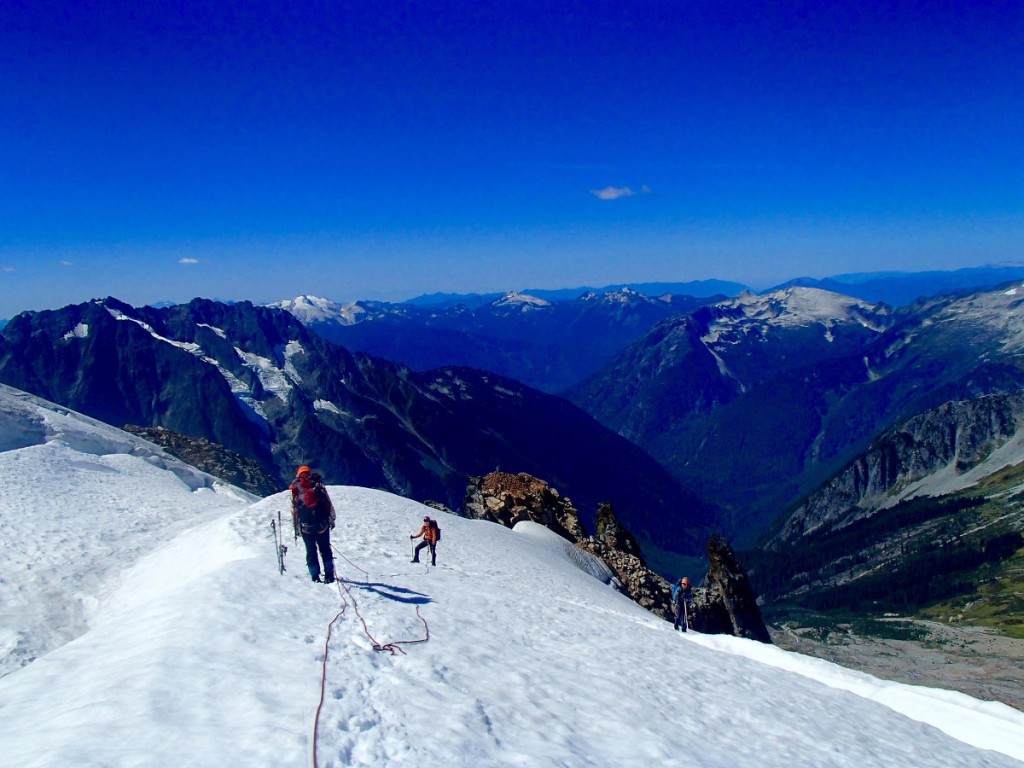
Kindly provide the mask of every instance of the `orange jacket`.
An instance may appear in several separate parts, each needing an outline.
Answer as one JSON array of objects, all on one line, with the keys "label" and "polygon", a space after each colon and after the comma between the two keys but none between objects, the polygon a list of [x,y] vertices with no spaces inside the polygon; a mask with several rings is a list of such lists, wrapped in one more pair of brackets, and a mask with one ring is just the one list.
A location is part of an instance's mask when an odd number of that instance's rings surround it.
[{"label": "orange jacket", "polygon": [[432,543],[436,543],[437,537],[436,529],[433,528],[430,523],[424,523],[420,530],[413,538],[418,538],[422,536],[425,540]]}]

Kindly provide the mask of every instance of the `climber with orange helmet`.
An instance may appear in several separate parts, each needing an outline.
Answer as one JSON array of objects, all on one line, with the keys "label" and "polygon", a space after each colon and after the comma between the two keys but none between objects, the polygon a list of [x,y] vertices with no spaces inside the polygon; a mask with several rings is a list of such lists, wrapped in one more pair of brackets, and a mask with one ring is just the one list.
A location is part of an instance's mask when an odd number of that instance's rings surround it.
[{"label": "climber with orange helmet", "polygon": [[413,556],[412,563],[418,563],[420,550],[425,547],[429,547],[431,558],[431,565],[436,567],[436,546],[440,539],[440,530],[435,520],[432,520],[428,515],[423,517],[423,525],[418,533],[410,536],[410,540],[421,537],[424,539],[415,547]]},{"label": "climber with orange helmet", "polygon": [[330,583],[335,581],[335,572],[329,531],[335,527],[336,515],[330,498],[319,474],[311,470],[309,466],[303,465],[298,468],[295,480],[290,484],[293,524],[296,535],[301,535],[305,546],[307,567],[312,581],[320,582],[320,564],[317,551],[323,560],[324,572],[323,583]]},{"label": "climber with orange helmet", "polygon": [[673,588],[671,594],[671,600],[674,617],[674,629],[686,632],[689,624],[689,609],[692,598],[692,589],[688,577],[683,577]]}]

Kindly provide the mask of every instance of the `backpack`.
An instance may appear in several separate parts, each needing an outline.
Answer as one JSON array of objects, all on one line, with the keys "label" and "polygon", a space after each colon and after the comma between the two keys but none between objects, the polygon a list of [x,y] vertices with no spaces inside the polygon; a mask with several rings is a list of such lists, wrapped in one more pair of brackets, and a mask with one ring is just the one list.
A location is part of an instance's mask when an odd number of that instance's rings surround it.
[{"label": "backpack", "polygon": [[326,499],[326,493],[319,475],[315,474],[310,477],[308,484],[296,479],[295,483],[298,489],[298,519],[303,532],[319,532],[325,530],[329,525],[329,514],[330,506]]},{"label": "backpack", "polygon": [[439,543],[441,540],[441,530],[438,525],[436,520],[431,519],[430,526],[435,536],[435,543]]}]

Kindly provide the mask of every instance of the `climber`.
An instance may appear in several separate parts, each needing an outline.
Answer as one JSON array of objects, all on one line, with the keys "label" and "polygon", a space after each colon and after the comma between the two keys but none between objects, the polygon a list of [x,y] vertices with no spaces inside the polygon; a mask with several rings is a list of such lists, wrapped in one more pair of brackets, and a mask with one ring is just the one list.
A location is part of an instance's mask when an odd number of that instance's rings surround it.
[{"label": "climber", "polygon": [[674,586],[671,593],[671,600],[674,617],[674,629],[686,632],[688,628],[689,620],[690,604],[692,600],[692,590],[688,577],[682,577],[676,586]]},{"label": "climber", "polygon": [[415,548],[413,558],[411,562],[418,563],[420,550],[425,547],[429,547],[431,558],[431,565],[436,567],[436,546],[440,539],[440,530],[436,521],[431,519],[429,516],[423,516],[423,525],[418,533],[410,536],[410,540],[423,536],[423,541],[418,544]]},{"label": "climber", "polygon": [[303,465],[298,468],[296,477],[290,486],[292,501],[292,512],[293,524],[296,535],[301,534],[306,550],[306,562],[312,581],[320,582],[320,565],[317,553],[317,549],[323,560],[324,574],[323,583],[331,583],[335,581],[335,571],[330,540],[330,530],[335,527],[336,514],[333,505],[319,474],[311,471],[310,467]]}]

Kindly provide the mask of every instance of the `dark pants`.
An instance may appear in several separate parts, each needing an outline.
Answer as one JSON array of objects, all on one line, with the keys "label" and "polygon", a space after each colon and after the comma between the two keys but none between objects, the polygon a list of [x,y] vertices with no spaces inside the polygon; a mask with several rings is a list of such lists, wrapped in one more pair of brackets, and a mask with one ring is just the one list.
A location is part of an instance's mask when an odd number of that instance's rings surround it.
[{"label": "dark pants", "polygon": [[434,543],[426,540],[424,540],[415,547],[413,562],[419,562],[419,552],[425,547],[429,547],[431,558],[431,565],[436,565],[436,547]]},{"label": "dark pants", "polygon": [[688,606],[684,603],[682,603],[673,605],[673,612],[675,617],[674,624],[674,629],[677,630],[687,631],[688,627]]},{"label": "dark pants", "polygon": [[325,577],[328,582],[333,581],[335,574],[332,551],[330,541],[330,531],[328,529],[319,533],[313,533],[301,532],[306,551],[306,563],[311,577],[315,579],[319,577],[320,567],[317,552],[318,548],[323,561]]}]

